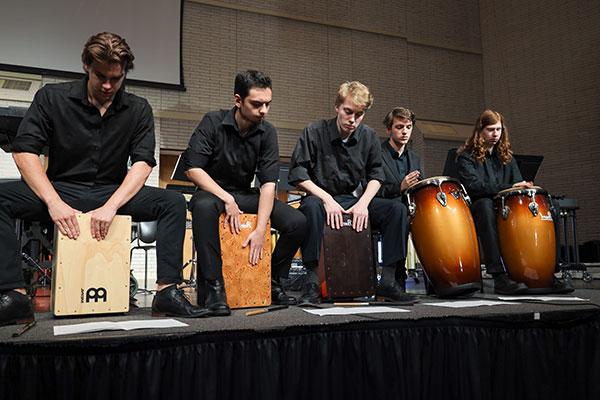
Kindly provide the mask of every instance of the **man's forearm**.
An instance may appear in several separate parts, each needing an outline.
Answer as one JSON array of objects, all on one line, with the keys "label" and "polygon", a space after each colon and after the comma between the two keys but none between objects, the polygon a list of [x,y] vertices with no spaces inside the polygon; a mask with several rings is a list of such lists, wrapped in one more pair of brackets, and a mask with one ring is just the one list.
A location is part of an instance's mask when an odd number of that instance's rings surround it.
[{"label": "man's forearm", "polygon": [[135,196],[144,185],[153,168],[143,161],[138,161],[132,165],[122,183],[109,199],[105,205],[112,207],[117,210],[127,203],[133,196]]},{"label": "man's forearm", "polygon": [[257,229],[266,230],[266,226],[271,214],[274,205],[275,193],[275,183],[269,182],[262,185],[260,189],[260,194],[258,206],[257,217]]},{"label": "man's forearm", "polygon": [[59,201],[60,197],[49,180],[44,170],[38,155],[31,153],[13,153],[13,158],[24,180],[37,196],[47,205],[54,201]]},{"label": "man's forearm", "polygon": [[222,188],[218,183],[213,180],[207,172],[200,168],[193,168],[185,172],[187,178],[195,184],[199,188],[210,193],[216,196],[220,199],[225,203],[230,202],[233,198],[233,196]]},{"label": "man's forearm", "polygon": [[380,187],[381,187],[381,183],[379,181],[375,180],[370,180],[372,181],[369,181],[362,195],[359,200],[359,201],[364,203],[366,205],[370,204],[370,203],[377,193]]},{"label": "man's forearm", "polygon": [[306,180],[297,183],[297,187],[304,191],[308,192],[308,193],[317,197],[325,202],[333,197],[330,194],[310,180]]}]

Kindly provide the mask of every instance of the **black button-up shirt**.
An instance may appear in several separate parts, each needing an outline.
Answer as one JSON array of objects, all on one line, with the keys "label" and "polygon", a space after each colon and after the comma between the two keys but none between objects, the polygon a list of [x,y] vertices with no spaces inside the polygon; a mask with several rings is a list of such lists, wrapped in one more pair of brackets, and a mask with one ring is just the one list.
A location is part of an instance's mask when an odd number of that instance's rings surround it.
[{"label": "black button-up shirt", "polygon": [[465,152],[461,153],[458,157],[457,164],[459,177],[461,182],[473,200],[484,198],[493,198],[499,191],[510,188],[515,183],[523,180],[514,157],[508,164],[502,164],[495,151],[491,155],[487,153],[482,163],[472,157],[471,153]]},{"label": "black button-up shirt", "polygon": [[395,165],[398,172],[400,176],[405,177],[410,171],[409,161],[408,159],[407,150],[405,150],[399,155],[397,151],[391,147],[388,141],[388,150],[391,153],[392,157],[395,161]]},{"label": "black button-up shirt", "polygon": [[105,114],[101,116],[99,110],[87,101],[87,77],[79,81],[46,85],[38,91],[20,126],[13,144],[13,151],[40,154],[47,145],[49,162],[46,176],[52,181],[75,182],[88,185],[99,184],[120,184],[127,174],[128,158],[131,162],[144,161],[152,167],[156,165],[154,154],[155,144],[153,115],[150,105],[144,99],[124,91],[124,85],[119,91]]},{"label": "black button-up shirt", "polygon": [[365,125],[360,125],[349,137],[345,144],[341,139],[335,119],[323,120],[309,124],[302,133],[297,143],[292,156],[288,180],[292,185],[302,181],[310,180],[333,196],[344,194],[350,194],[361,184],[364,188],[369,181],[374,180],[383,182],[385,177],[382,169],[381,150],[380,143],[374,130]]},{"label": "black button-up shirt", "polygon": [[232,191],[249,189],[254,178],[255,173],[261,185],[268,182],[277,182],[279,174],[279,154],[276,129],[268,121],[263,121],[251,128],[244,136],[241,136],[234,117],[236,108],[211,112],[205,115],[195,130],[183,155],[183,160],[186,170],[194,168],[202,168],[225,190]]}]

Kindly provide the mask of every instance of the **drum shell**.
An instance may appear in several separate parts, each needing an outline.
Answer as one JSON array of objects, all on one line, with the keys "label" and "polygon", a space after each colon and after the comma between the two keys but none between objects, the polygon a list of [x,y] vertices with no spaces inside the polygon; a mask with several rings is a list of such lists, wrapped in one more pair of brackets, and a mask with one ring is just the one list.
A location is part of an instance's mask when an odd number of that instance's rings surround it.
[{"label": "drum shell", "polygon": [[446,195],[447,206],[443,206],[436,197],[440,190],[438,186],[434,184],[422,186],[413,190],[409,189],[409,195],[416,208],[410,227],[417,253],[427,276],[433,285],[436,293],[449,293],[456,287],[480,282],[480,263],[478,243],[474,223],[468,205],[463,197],[460,185],[454,181],[443,181],[440,188]]},{"label": "drum shell", "polygon": [[[534,216],[529,207],[532,198],[523,193],[509,193],[501,194],[496,199],[496,215],[497,227],[502,257],[509,274],[513,280],[524,283],[531,288],[551,288],[556,261],[556,239],[549,201],[546,195],[536,192],[534,196],[535,201],[538,205],[538,213]],[[504,205],[509,210],[506,220],[502,215],[502,198],[504,198]]]}]

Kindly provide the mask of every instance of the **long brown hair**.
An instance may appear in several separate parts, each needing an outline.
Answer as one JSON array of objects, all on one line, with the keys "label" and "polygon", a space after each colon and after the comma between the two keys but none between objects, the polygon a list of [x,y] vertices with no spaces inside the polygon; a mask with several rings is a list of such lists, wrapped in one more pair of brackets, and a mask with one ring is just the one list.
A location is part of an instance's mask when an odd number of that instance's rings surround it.
[{"label": "long brown hair", "polygon": [[458,151],[459,154],[463,152],[468,151],[472,153],[473,158],[480,162],[484,161],[486,149],[485,141],[481,134],[486,126],[495,124],[501,121],[502,131],[500,139],[496,146],[495,150],[500,160],[503,164],[508,164],[512,159],[512,153],[508,130],[505,124],[504,117],[497,111],[486,109],[482,113],[477,120],[472,134]]}]

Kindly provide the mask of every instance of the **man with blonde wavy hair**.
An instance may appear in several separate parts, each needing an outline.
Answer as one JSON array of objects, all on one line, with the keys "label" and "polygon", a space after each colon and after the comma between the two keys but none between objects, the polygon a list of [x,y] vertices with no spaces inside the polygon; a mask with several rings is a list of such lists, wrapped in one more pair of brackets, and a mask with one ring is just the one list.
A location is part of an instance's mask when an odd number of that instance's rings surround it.
[{"label": "man with blonde wavy hair", "polygon": [[[301,247],[304,266],[307,272],[307,281],[300,304],[312,304],[321,302],[320,283],[317,268],[325,223],[333,229],[341,229],[344,214],[352,215],[352,228],[358,232],[367,229],[369,218],[373,227],[379,228],[385,238],[399,237],[401,232],[400,218],[396,218],[396,213],[400,212],[397,202],[374,198],[385,178],[382,167],[381,150],[379,140],[374,130],[362,123],[365,113],[373,104],[373,97],[365,85],[357,81],[343,83],[339,88],[335,102],[336,117],[309,124],[301,134],[292,156],[288,181],[309,194],[302,199],[300,209],[307,218],[307,233]],[[412,297],[395,288],[379,285],[376,292],[379,297],[395,301],[412,301]]]},{"label": "man with blonde wavy hair", "polygon": [[[155,313],[183,317],[195,317],[207,315],[204,311],[192,306],[176,285],[182,281],[182,248],[185,229],[185,199],[178,193],[144,185],[156,162],[154,156],[155,145],[154,122],[151,107],[145,99],[126,92],[124,83],[127,72],[133,68],[134,57],[126,41],[117,34],[104,32],[91,36],[84,47],[82,55],[84,78],[78,81],[46,85],[38,91],[20,126],[12,147],[14,160],[23,177],[22,181],[5,183],[0,186],[0,287],[0,325],[33,319],[32,303],[26,294],[17,241],[14,230],[15,218],[30,220],[51,220],[64,235],[75,240],[81,233],[75,214],[84,212],[91,215],[91,235],[98,240],[105,239],[115,214],[131,215],[135,221],[158,220],[157,243],[157,292],[152,307]],[[47,171],[43,169],[39,156],[47,145],[49,152],[49,161]]]}]

